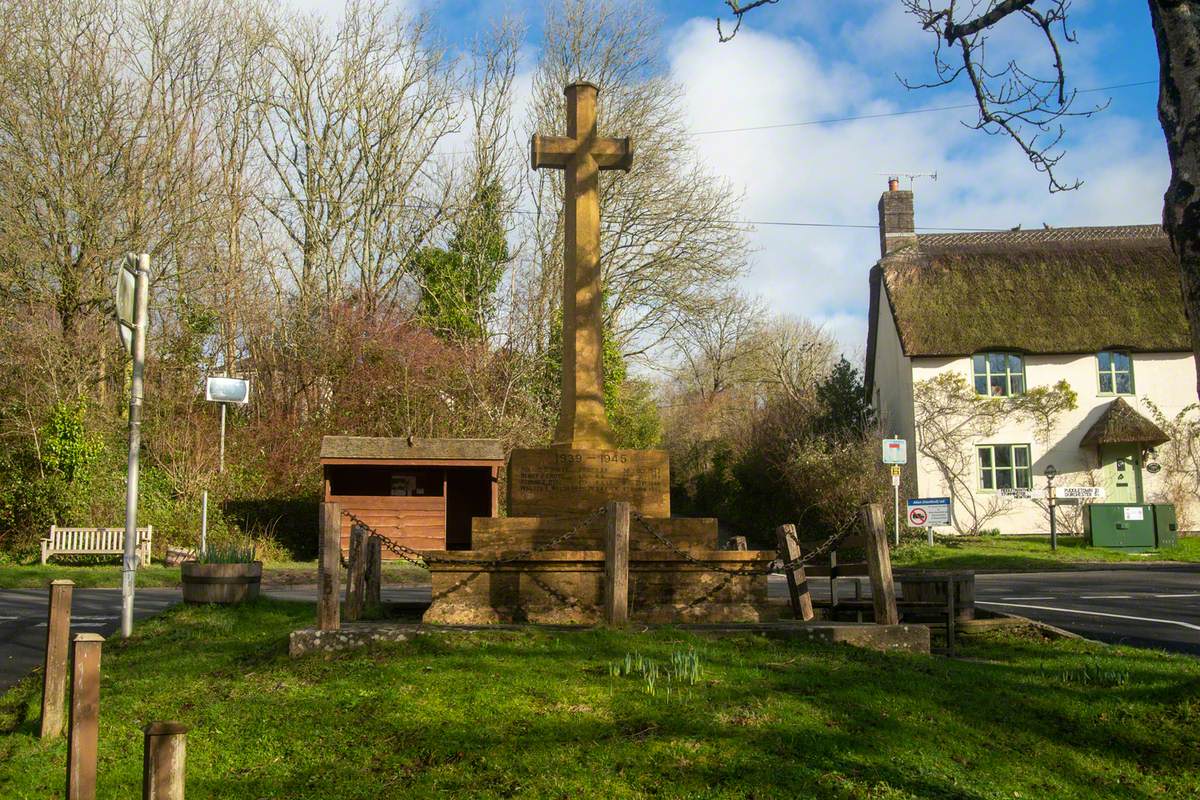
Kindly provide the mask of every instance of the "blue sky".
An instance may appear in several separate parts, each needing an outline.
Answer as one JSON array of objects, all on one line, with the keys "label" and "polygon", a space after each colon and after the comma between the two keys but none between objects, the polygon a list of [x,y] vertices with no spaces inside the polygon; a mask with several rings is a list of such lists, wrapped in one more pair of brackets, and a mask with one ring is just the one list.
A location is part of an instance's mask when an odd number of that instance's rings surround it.
[{"label": "blue sky", "polygon": [[[710,171],[728,177],[744,195],[743,220],[872,225],[887,172],[938,172],[938,180],[919,179],[915,184],[918,226],[982,228],[1149,223],[1159,221],[1169,170],[1155,109],[1156,85],[1081,95],[1077,108],[1111,99],[1110,108],[1093,118],[1070,120],[1061,177],[1083,179],[1081,190],[1053,195],[1010,141],[965,129],[960,123],[970,112],[951,111],[768,130],[695,136],[697,152]],[[717,44],[714,19],[725,5],[718,0],[659,0],[653,4],[662,15],[662,67],[682,85],[691,130],[703,131],[873,114],[970,102],[964,87],[909,92],[897,82],[896,72],[915,80],[930,78],[930,37],[901,11],[900,0],[785,0],[752,13],[734,42]],[[849,354],[862,354],[866,332],[867,271],[878,256],[877,234],[869,229],[758,225],[753,233],[753,266],[743,282],[746,291],[764,296],[776,311],[805,315],[828,327]],[[1139,0],[1074,0],[1071,23],[1079,42],[1063,46],[1071,84],[1079,90],[1158,79],[1157,55],[1146,2]],[[528,57],[535,59],[544,4],[534,0],[407,0],[406,5],[428,11],[452,48],[470,39],[481,26],[506,12],[523,16],[529,28]],[[1012,53],[1036,68],[1049,63],[1031,25],[1010,20],[993,36],[993,59]],[[334,0],[293,0],[306,8],[338,8]]]}]

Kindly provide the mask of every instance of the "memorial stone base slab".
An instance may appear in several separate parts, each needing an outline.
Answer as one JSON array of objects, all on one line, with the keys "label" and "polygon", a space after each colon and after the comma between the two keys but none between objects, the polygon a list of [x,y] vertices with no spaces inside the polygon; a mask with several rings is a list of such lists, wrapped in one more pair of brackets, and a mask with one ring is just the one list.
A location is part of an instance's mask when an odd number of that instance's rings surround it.
[{"label": "memorial stone base slab", "polygon": [[[431,562],[432,602],[422,619],[427,623],[467,625],[507,623],[596,624],[603,621],[605,556],[603,550],[548,550],[497,564]],[[768,603],[766,567],[777,555],[772,551],[690,550],[692,557],[728,569],[747,569],[746,575],[729,575],[690,561],[671,551],[631,551],[629,579],[629,619],[641,623],[736,622],[764,622],[778,618],[781,607]],[[429,554],[444,558],[506,559],[505,551],[478,552],[449,551]]]}]

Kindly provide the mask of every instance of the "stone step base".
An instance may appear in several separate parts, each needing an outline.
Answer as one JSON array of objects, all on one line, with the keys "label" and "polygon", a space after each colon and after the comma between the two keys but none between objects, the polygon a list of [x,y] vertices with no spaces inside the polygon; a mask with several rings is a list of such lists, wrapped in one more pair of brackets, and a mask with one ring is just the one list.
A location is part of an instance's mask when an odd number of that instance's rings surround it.
[{"label": "stone step base", "polygon": [[[842,644],[876,650],[929,654],[930,650],[929,627],[922,625],[875,625],[871,624],[780,621],[775,623],[733,624],[683,624],[669,627],[704,635],[723,636],[749,634],[827,644]],[[296,658],[313,652],[332,652],[366,647],[378,643],[401,642],[423,635],[473,634],[483,632],[525,631],[535,629],[559,632],[572,632],[590,629],[576,625],[432,625],[413,623],[379,623],[358,622],[344,624],[338,631],[320,631],[315,628],[304,628],[291,633],[289,643],[289,654]],[[633,630],[652,630],[661,626],[651,625],[636,625]]]},{"label": "stone step base", "polygon": [[[541,548],[577,527],[586,517],[579,515],[508,517],[477,517],[472,520],[472,550],[522,551]],[[718,520],[712,518],[648,517],[647,522],[661,535],[681,549],[716,550],[719,546]],[[602,516],[578,531],[562,543],[557,549],[584,550],[604,550],[606,521]],[[668,549],[636,520],[632,520],[630,526],[630,549],[634,551]]]}]

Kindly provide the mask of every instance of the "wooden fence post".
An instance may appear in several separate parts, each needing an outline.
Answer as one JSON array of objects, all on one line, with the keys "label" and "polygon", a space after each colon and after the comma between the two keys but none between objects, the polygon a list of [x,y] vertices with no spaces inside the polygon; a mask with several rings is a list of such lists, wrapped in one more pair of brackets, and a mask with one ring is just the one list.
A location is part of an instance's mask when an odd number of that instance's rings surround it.
[{"label": "wooden fence post", "polygon": [[372,616],[379,614],[382,607],[381,594],[382,572],[382,546],[380,541],[376,536],[367,537],[366,557],[366,589],[365,606]]},{"label": "wooden fence post", "polygon": [[[788,587],[790,604],[795,618],[804,621],[811,621],[814,617],[814,613],[803,564],[798,564],[794,567],[784,569]],[[779,555],[787,563],[800,558],[801,553],[794,525],[786,524],[777,528],[776,532]]]},{"label": "wooden fence post", "polygon": [[323,503],[321,507],[321,540],[318,579],[318,595],[317,626],[320,631],[338,630],[340,626],[339,587],[341,517],[339,505],[335,503]]},{"label": "wooden fence post", "polygon": [[367,537],[366,533],[360,525],[352,523],[348,553],[347,581],[345,597],[345,618],[347,622],[357,621],[361,618],[364,603],[365,585],[365,541]]},{"label": "wooden fence post", "polygon": [[606,510],[605,568],[605,620],[609,625],[622,626],[628,622],[629,572],[630,503],[622,501],[607,503]]},{"label": "wooden fence post", "polygon": [[866,549],[869,577],[871,583],[874,614],[876,624],[896,625],[899,621],[887,535],[882,508],[877,504],[864,504],[861,509],[861,517],[867,540]]},{"label": "wooden fence post", "polygon": [[178,722],[155,722],[144,727],[143,800],[184,800],[186,772],[186,742],[187,726]]},{"label": "wooden fence post", "polygon": [[62,734],[64,722],[64,710],[68,655],[70,647],[70,623],[72,598],[74,583],[69,580],[53,580],[50,584],[46,647],[44,667],[42,709],[39,734],[42,739],[56,738]]},{"label": "wooden fence post", "polygon": [[68,731],[69,744],[67,770],[67,800],[94,800],[96,793],[99,693],[101,650],[104,638],[95,633],[81,633],[74,636],[72,651],[73,669],[72,692]]}]

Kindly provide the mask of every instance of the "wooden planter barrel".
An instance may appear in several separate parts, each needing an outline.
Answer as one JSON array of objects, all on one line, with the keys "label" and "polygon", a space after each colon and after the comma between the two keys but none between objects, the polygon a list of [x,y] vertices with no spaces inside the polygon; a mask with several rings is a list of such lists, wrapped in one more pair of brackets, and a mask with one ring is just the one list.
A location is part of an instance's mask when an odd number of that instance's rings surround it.
[{"label": "wooden planter barrel", "polygon": [[258,597],[261,585],[262,563],[257,561],[249,563],[203,563],[189,561],[181,564],[181,575],[184,603],[209,603],[232,604],[254,599]]}]

